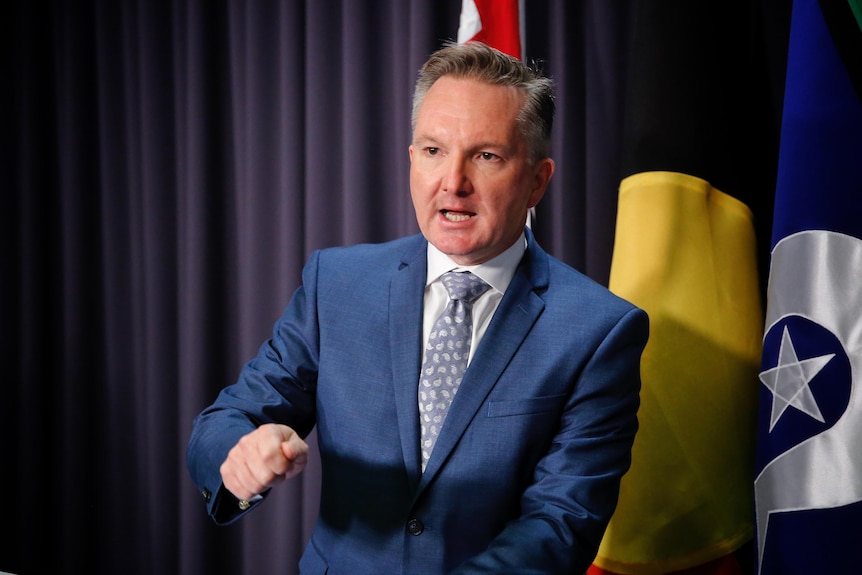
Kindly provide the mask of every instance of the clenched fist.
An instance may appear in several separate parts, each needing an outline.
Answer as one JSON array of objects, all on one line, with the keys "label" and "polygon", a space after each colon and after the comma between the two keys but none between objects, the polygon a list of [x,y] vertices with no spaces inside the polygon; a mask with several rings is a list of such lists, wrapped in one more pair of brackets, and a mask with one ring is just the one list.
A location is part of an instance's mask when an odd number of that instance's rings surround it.
[{"label": "clenched fist", "polygon": [[289,426],[277,424],[265,424],[241,438],[231,450],[219,469],[225,487],[239,500],[248,500],[279,482],[297,475],[304,469],[307,462],[308,446],[302,438]]}]

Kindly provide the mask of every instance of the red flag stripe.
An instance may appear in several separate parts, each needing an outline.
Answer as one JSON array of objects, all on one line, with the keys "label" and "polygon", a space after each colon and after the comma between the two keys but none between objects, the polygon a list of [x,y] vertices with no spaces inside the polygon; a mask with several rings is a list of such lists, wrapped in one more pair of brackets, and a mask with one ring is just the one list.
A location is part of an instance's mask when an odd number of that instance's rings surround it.
[{"label": "red flag stripe", "polygon": [[459,41],[475,40],[483,42],[506,53],[518,58],[522,58],[522,47],[520,29],[519,0],[465,0],[462,9],[462,14],[472,10],[473,6],[478,13],[480,21],[480,29],[469,38],[461,39],[463,31],[459,31]]}]

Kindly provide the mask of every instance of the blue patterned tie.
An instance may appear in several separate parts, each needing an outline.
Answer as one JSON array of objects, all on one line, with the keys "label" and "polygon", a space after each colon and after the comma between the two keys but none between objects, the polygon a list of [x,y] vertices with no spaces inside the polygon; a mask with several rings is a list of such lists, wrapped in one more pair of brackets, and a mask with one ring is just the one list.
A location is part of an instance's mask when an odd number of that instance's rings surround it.
[{"label": "blue patterned tie", "polygon": [[451,299],[445,309],[432,328],[425,351],[426,357],[421,370],[418,392],[418,399],[421,433],[422,470],[424,470],[446,416],[447,411],[454,397],[466,369],[471,345],[472,329],[472,303],[491,287],[471,272],[449,272],[440,277]]}]

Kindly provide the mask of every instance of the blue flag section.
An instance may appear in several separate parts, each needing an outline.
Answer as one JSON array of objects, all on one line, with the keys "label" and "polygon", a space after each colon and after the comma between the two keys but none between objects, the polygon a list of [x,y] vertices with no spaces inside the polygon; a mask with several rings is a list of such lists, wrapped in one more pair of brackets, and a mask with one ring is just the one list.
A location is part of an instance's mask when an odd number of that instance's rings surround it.
[{"label": "blue flag section", "polygon": [[757,572],[762,575],[828,573],[862,573],[862,104],[858,66],[850,65],[861,56],[860,3],[795,0],[792,15],[778,172],[762,363],[755,493],[757,545]]}]

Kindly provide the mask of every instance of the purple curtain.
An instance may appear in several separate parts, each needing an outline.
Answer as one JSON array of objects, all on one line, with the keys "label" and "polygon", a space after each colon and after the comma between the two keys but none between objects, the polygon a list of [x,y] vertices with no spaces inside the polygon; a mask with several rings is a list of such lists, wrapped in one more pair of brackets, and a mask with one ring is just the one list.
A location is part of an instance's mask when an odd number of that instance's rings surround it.
[{"label": "purple curtain", "polygon": [[[383,241],[417,231],[408,190],[409,105],[416,71],[431,51],[456,36],[461,0],[294,1],[154,0],[33,1],[4,8],[0,121],[2,200],[0,204],[0,433],[4,462],[0,478],[7,535],[0,542],[0,570],[22,575],[83,572],[167,575],[293,573],[317,512],[319,469],[313,459],[305,474],[275,490],[267,504],[232,527],[214,527],[185,468],[185,447],[193,416],[231,382],[264,339],[298,283],[302,264],[312,250],[333,245]],[[529,0],[526,4],[526,53],[559,82],[559,102],[552,149],[559,169],[533,223],[537,236],[546,249],[604,284],[608,278],[615,220],[624,87],[632,1]]]}]

